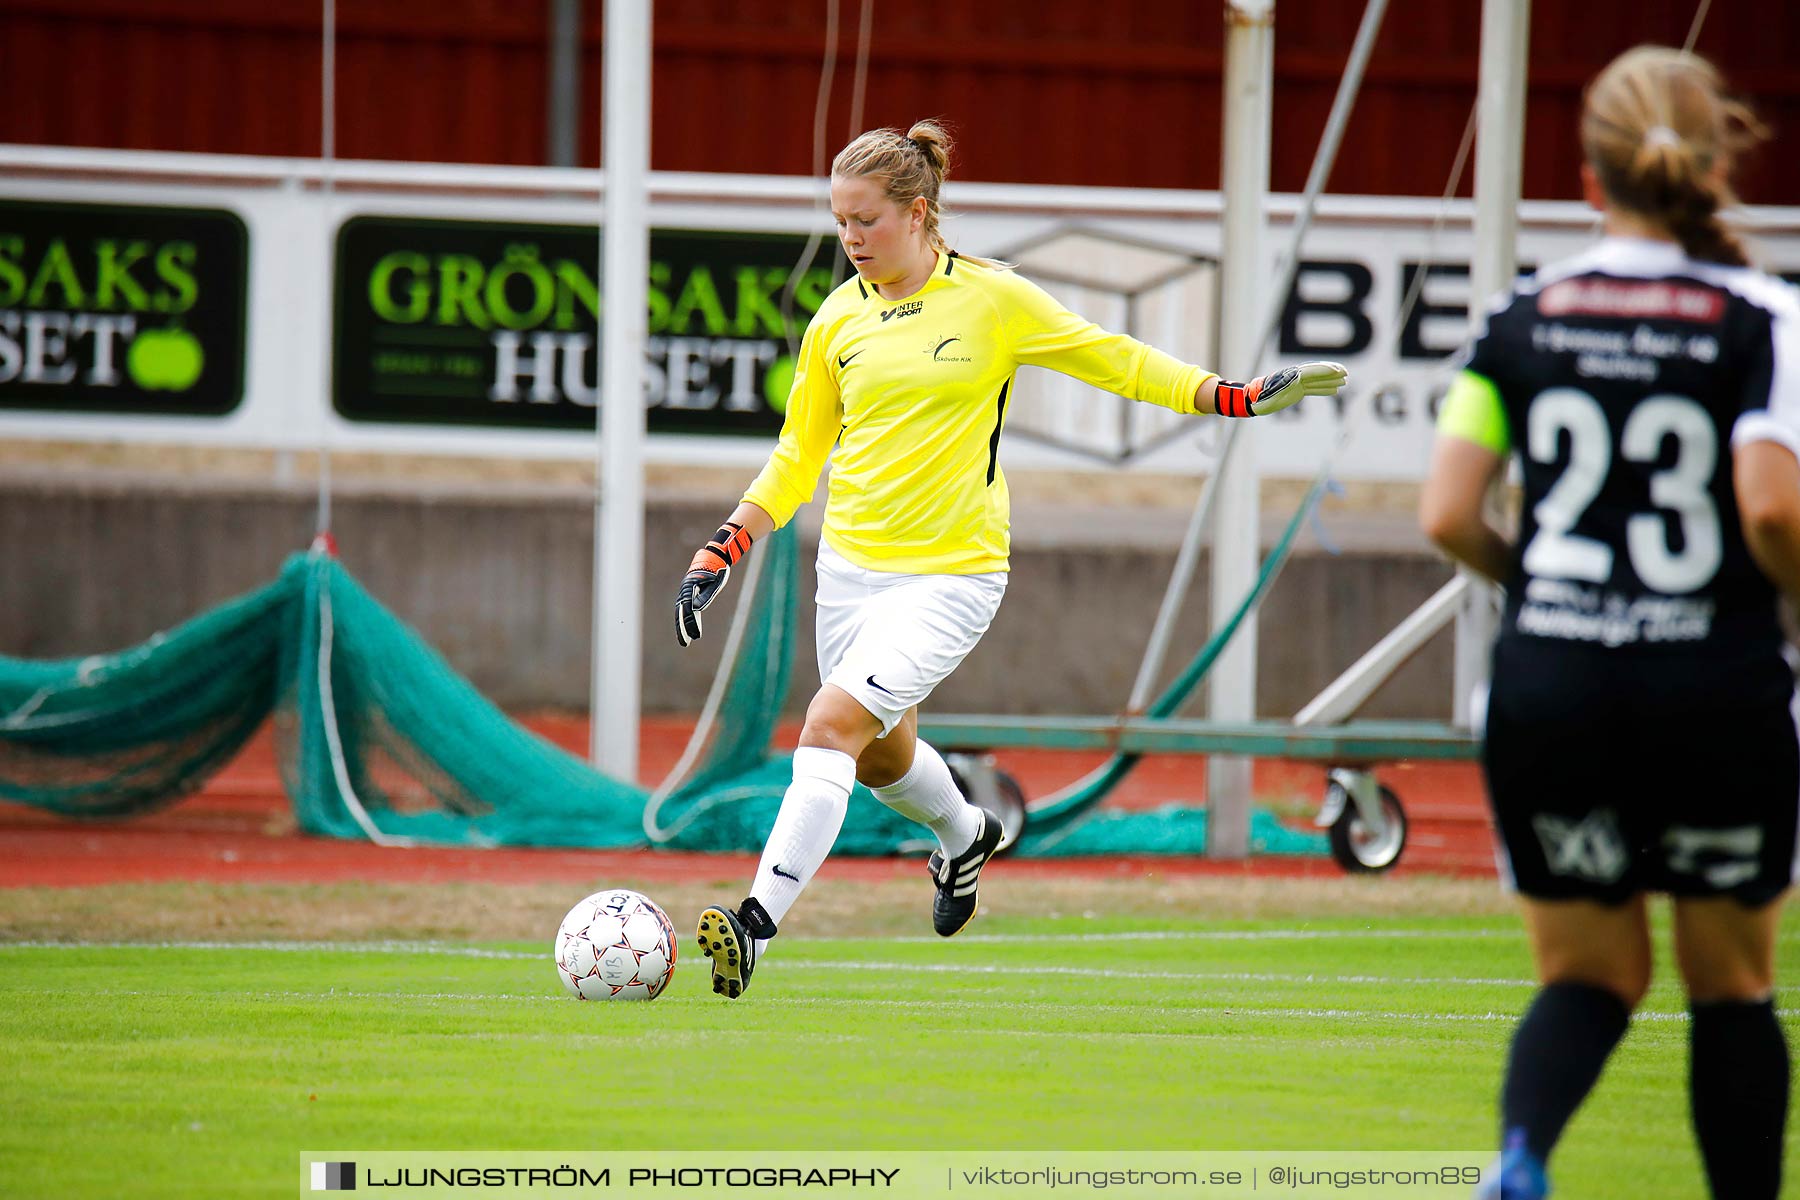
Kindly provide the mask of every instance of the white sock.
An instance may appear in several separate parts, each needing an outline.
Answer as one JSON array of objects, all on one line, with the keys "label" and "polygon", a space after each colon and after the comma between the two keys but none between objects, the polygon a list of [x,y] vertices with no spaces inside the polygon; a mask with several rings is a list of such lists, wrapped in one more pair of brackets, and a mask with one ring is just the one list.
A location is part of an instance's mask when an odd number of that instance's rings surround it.
[{"label": "white sock", "polygon": [[921,739],[916,741],[915,755],[911,768],[900,780],[888,786],[872,789],[875,796],[892,809],[929,827],[937,835],[946,857],[952,857],[965,851],[972,845],[981,828],[979,810],[962,795],[942,757],[930,744]]},{"label": "white sock", "polygon": [[[766,842],[750,894],[762,904],[772,920],[778,925],[830,852],[844,820],[855,779],[855,759],[841,751],[801,746],[793,756],[793,780],[784,796],[774,825]],[[758,942],[759,953],[767,942]]]}]

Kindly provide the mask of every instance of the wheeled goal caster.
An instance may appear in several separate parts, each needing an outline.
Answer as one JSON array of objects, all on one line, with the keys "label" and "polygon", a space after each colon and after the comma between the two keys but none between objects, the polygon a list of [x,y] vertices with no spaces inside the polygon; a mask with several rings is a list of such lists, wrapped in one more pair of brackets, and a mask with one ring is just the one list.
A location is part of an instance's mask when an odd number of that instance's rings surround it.
[{"label": "wheeled goal caster", "polygon": [[1022,788],[1015,778],[999,767],[992,754],[980,752],[947,751],[942,755],[959,789],[973,803],[999,816],[1003,833],[996,854],[1015,844],[1024,831],[1027,818],[1027,804]]},{"label": "wheeled goal caster", "polygon": [[1335,768],[1329,771],[1323,804],[1313,825],[1327,829],[1332,858],[1348,873],[1382,873],[1392,868],[1398,861],[1407,841],[1408,820],[1397,794],[1378,781],[1372,771],[1348,768]]}]

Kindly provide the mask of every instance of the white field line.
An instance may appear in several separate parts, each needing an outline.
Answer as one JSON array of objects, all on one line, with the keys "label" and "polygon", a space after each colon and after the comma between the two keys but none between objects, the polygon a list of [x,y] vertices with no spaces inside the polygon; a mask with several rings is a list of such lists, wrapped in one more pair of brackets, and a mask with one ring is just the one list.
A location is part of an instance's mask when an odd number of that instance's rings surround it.
[{"label": "white field line", "polygon": [[[1025,975],[1107,980],[1219,983],[1269,983],[1302,985],[1431,986],[1535,988],[1535,981],[1519,978],[1440,976],[1399,976],[1229,971],[1152,971],[1073,966],[974,964],[864,960],[820,960],[785,958],[766,964],[780,974],[802,971],[874,972],[1009,977]],[[547,961],[548,953],[484,949],[435,943],[392,942],[336,943],[268,942],[65,943],[61,942],[21,942],[0,945],[0,949],[181,949],[421,955],[511,961]],[[338,995],[387,995],[450,999],[481,999],[480,995],[421,993],[297,993],[293,996]],[[1673,982],[1658,980],[1651,990],[1673,989]],[[527,998],[498,993],[485,997],[494,999]]]},{"label": "white field line", "polygon": [[[1030,935],[966,935],[956,939],[955,945],[1044,945],[1131,941],[1229,941],[1451,939],[1524,939],[1524,929],[1480,929],[1459,931],[1422,929],[1373,929],[1315,930],[1280,928],[1260,930],[1190,931],[1131,931]],[[434,941],[319,941],[267,940],[234,941],[0,940],[0,953],[17,949],[194,950],[249,950],[301,953],[410,954],[502,959],[526,959],[538,956],[531,952],[495,950]],[[945,945],[941,937],[903,936],[874,939],[894,945]],[[783,945],[824,946],[847,939],[822,937],[785,939]],[[1800,929],[1781,931],[1777,940],[1783,944],[1800,941]]]},{"label": "white field line", "polygon": [[[956,937],[956,944],[1026,944],[1173,940],[1250,941],[1368,939],[1373,940],[1408,939],[1526,939],[1522,925],[1508,928],[1480,928],[1464,930],[1403,928],[1329,929],[1295,929],[1124,931],[1065,934],[967,934]],[[943,944],[945,939],[934,936],[899,936],[875,939],[896,944]],[[1800,942],[1800,928],[1780,930],[1778,942]],[[828,942],[846,939],[819,938],[802,940]]]},{"label": "white field line", "polygon": [[[1323,930],[1274,928],[1258,930],[1183,931],[1126,931],[1065,934],[968,935],[955,939],[958,945],[1036,945],[1131,941],[1251,941],[1443,938],[1523,938],[1523,929],[1480,929],[1459,931],[1427,929],[1359,929]],[[256,941],[72,941],[26,940],[0,943],[0,953],[10,949],[98,949],[261,950],[283,952],[438,954],[471,957],[533,957],[525,952],[488,950],[442,942],[381,940],[347,942],[278,940]],[[886,943],[908,945],[944,945],[943,937],[902,936],[877,939]],[[794,944],[825,944],[846,939],[825,937],[794,940]]]},{"label": "white field line", "polygon": [[[1280,1018],[1302,1020],[1398,1021],[1425,1024],[1483,1023],[1514,1023],[1520,1018],[1517,1012],[1450,1013],[1332,1008],[1293,1008],[1244,1005],[1137,1008],[1114,1005],[1067,1005],[1031,1001],[990,1003],[963,999],[942,1001],[881,999],[827,1000],[811,997],[764,998],[763,1006],[820,1008],[879,1007],[964,1014],[982,1010],[1040,1014],[1049,1011],[1089,1014],[1205,1018]],[[567,995],[547,994],[421,992],[332,989],[324,992],[272,991],[241,993],[238,998],[257,1000],[487,1002],[568,1003]],[[964,1030],[971,1034],[1071,1040],[1149,1038],[1207,1038],[1211,1034],[1161,1030],[1089,1031],[1077,1034],[1022,1028]],[[108,992],[113,996],[149,998],[202,998],[219,994],[185,991],[135,990]],[[1687,1012],[1638,1012],[1631,1019],[1638,1023],[1687,1023]],[[1781,1009],[1777,1015],[1786,1020],[1800,1018],[1800,1009]],[[53,990],[41,994],[78,994]]]},{"label": "white field line", "polygon": [[1535,981],[1518,978],[1406,977],[1250,972],[1189,972],[1145,971],[1061,966],[885,962],[875,961],[841,961],[780,959],[777,964],[780,970],[877,971],[892,973],[938,973],[955,975],[1058,976],[1105,979],[1316,984],[1424,985],[1439,984],[1463,986],[1536,987]]},{"label": "white field line", "polygon": [[[1520,978],[1442,976],[1322,975],[1317,973],[1136,971],[1094,967],[854,960],[817,960],[784,958],[766,965],[785,975],[788,971],[903,972],[952,975],[1047,976],[1108,980],[1222,983],[1256,983],[1385,986],[1403,985],[1426,986],[1536,988],[1535,980]],[[248,950],[299,953],[403,954],[508,961],[548,960],[549,953],[487,949],[432,942],[379,941],[375,942],[66,942],[24,941],[0,944],[0,954],[10,949],[108,949]],[[1001,944],[1012,942],[1080,941],[1106,935],[1071,935],[1067,937],[1028,935],[1012,938],[997,936],[959,940]],[[1328,936],[1334,931],[1222,931],[1221,935],[1237,939],[1252,934]],[[1652,995],[1676,989],[1675,981],[1658,979],[1651,984]],[[1390,936],[1432,933],[1436,931],[1367,931],[1365,936]],[[942,938],[891,938],[889,942],[942,944]],[[1504,931],[1477,931],[1486,936]]]},{"label": "white field line", "polygon": [[[1523,937],[1523,929],[1477,929],[1460,931],[1432,929],[1276,929],[1256,930],[1124,931],[1066,934],[964,935],[956,939],[959,944],[1028,944],[1118,941],[1203,940],[1223,941],[1378,939]],[[942,937],[901,936],[881,940],[904,944],[943,944]]]},{"label": "white field line", "polygon": [[[1189,972],[1130,970],[1096,967],[859,960],[822,960],[783,958],[768,964],[781,973],[804,970],[857,972],[930,973],[950,975],[1035,976],[1177,982],[1320,984],[1385,986],[1398,985],[1534,988],[1536,983],[1530,979],[1446,976],[1401,976],[1212,971]],[[430,942],[268,942],[216,942],[106,943],[32,942],[0,943],[0,953],[8,949],[109,949],[249,950],[254,951],[416,955],[510,961],[548,960],[549,952],[508,951]],[[1651,987],[1655,992],[1674,985],[1671,981],[1657,980]],[[941,939],[916,939],[925,944],[941,944]],[[986,944],[1003,944],[1000,938],[989,938]]]},{"label": "white field line", "polygon": [[543,953],[489,949],[435,942],[379,941],[356,942],[256,941],[37,941],[0,942],[0,953],[15,949],[88,950],[179,950],[258,951],[291,953],[397,954],[496,959],[529,959],[550,956],[549,941]]},{"label": "white field line", "polygon": [[[812,998],[779,998],[765,1002],[791,1006],[872,1005],[906,1008],[971,1008],[994,1007],[1017,1008],[1023,1012],[1040,1012],[1048,1008],[1077,1012],[1116,1011],[1125,1014],[1152,1012],[1180,1016],[1240,1017],[1333,1020],[1375,1020],[1426,1023],[1516,1023],[1522,1015],[1516,1012],[1448,1013],[1345,1009],[1308,1009],[1238,1005],[1207,1007],[1157,1008],[1152,1010],[1113,1006],[1048,1005],[1032,1002],[994,1006],[968,1001],[946,1002],[891,1000],[824,1001]],[[1206,1036],[1124,1031],[1113,1032],[1095,1031],[1073,1034],[1025,1029],[985,1029],[966,1032],[1066,1038],[1157,1036]],[[1688,1012],[1634,1012],[1632,1021],[1642,1023],[1687,1023]],[[1800,1009],[1780,1009],[1777,1014],[1782,1019],[1800,1018]]]},{"label": "white field line", "polygon": [[[1472,986],[1534,987],[1533,981],[1518,978],[1394,977],[1371,975],[1324,975],[1309,973],[1136,971],[1094,967],[906,962],[865,960],[845,961],[783,958],[775,961],[774,968],[783,973],[797,970],[1013,976],[1020,975],[1136,980],[1394,985],[1398,984]],[[181,949],[299,951],[408,954],[499,960],[527,961],[548,960],[548,952],[505,951],[429,943],[88,943],[19,943],[0,945],[0,950],[18,947],[40,949]]]},{"label": "white field line", "polygon": [[[1535,980],[1520,978],[1441,976],[1324,975],[1313,973],[1202,971],[1198,972],[1142,971],[1095,967],[860,960],[817,960],[785,958],[766,964],[781,974],[796,971],[927,973],[948,975],[1049,976],[1103,980],[1389,986],[1393,985],[1523,988],[1536,988]],[[0,954],[11,949],[92,950],[172,949],[417,955],[509,961],[548,960],[549,952],[508,951],[430,942],[379,941],[375,942],[63,942],[25,941],[0,944]],[[542,999],[504,994],[294,992],[259,995],[405,997],[448,999]],[[1079,941],[1100,935],[1043,936],[1025,935],[1014,939],[996,935],[983,939],[989,945],[1013,941]],[[1225,931],[1234,938],[1253,933],[1327,935],[1333,931],[1273,931]],[[1657,980],[1651,985],[1653,994],[1675,989],[1674,980]],[[942,945],[941,939],[894,938],[887,941]],[[1686,1015],[1638,1013],[1635,1020],[1656,1020]],[[1370,936],[1417,934],[1436,931],[1369,931]],[[153,995],[162,993],[122,992],[126,995]],[[1403,1014],[1392,1014],[1395,1019],[1409,1019]],[[1326,1016],[1337,1010],[1318,1010]],[[1233,1007],[1232,1012],[1252,1011]],[[1278,1010],[1296,1013],[1310,1010]]]},{"label": "white field line", "polygon": [[[1525,939],[1523,928],[1482,928],[1467,930],[1411,929],[1356,929],[1326,930],[1273,928],[1256,930],[1178,931],[1123,931],[1070,934],[963,935],[955,939],[955,945],[1038,945],[1128,941],[1223,941],[1461,939]],[[446,942],[393,940],[349,941],[245,940],[223,941],[173,940],[143,941],[99,940],[0,940],[0,953],[15,949],[202,950],[258,950],[305,953],[429,954],[482,958],[531,958],[529,952],[492,950]],[[945,945],[945,939],[934,936],[897,936],[871,939],[898,945]],[[825,945],[849,939],[833,937],[783,939],[783,945]],[[1800,928],[1779,931],[1777,940],[1782,943],[1800,942]]]}]

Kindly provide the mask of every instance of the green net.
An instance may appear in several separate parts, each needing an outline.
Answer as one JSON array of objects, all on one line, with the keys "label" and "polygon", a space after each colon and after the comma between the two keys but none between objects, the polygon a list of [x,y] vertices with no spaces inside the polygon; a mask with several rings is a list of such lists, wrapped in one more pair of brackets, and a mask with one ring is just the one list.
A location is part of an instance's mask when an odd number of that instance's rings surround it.
[{"label": "green net", "polygon": [[[1328,462],[1319,472],[1260,569],[1251,590],[1172,683],[1150,704],[1147,716],[1166,719],[1177,714],[1229,644],[1249,614],[1258,606],[1291,554],[1299,529],[1321,500],[1329,481]],[[1095,807],[1134,769],[1143,756],[1133,753],[1117,753],[1083,779],[1031,806],[1029,824],[1036,840],[1023,842],[1021,849],[1074,853],[1060,848],[1066,836],[1075,830],[1077,822],[1087,823]],[[1252,849],[1259,834],[1254,820],[1265,817],[1264,835],[1275,844],[1291,848],[1270,851],[1276,853],[1325,853],[1328,847],[1324,835],[1282,829],[1268,814],[1252,810]],[[1189,840],[1180,834],[1184,826],[1204,827],[1204,810],[1192,809],[1192,821],[1171,818],[1139,830],[1146,848],[1175,854]],[[1078,842],[1094,841],[1095,834],[1086,834]]]},{"label": "green net", "polygon": [[[124,652],[63,661],[0,660],[0,797],[73,816],[127,817],[170,803],[198,789],[272,715],[281,778],[302,829],[311,834],[391,843],[621,847],[644,845],[646,790],[605,776],[507,717],[455,671],[412,629],[372,597],[334,557],[321,553],[292,556],[276,581]],[[711,849],[758,849],[773,817],[739,799],[779,775],[774,802],[785,787],[788,759],[770,759],[768,750],[791,678],[799,584],[797,537],[791,528],[767,540],[713,740],[697,771],[667,803],[684,828],[680,846]]]},{"label": "green net", "polygon": [[640,819],[646,792],[606,776],[510,719],[453,670],[420,636],[372,598],[335,559],[318,554],[300,561],[301,616],[283,649],[275,728],[283,780],[304,831],[332,836],[452,844],[618,847],[642,844]]},{"label": "green net", "polygon": [[[1207,815],[1204,809],[1176,805],[1141,811],[1090,811],[1082,821],[1034,833],[1031,827],[1009,853],[1026,857],[1068,857],[1137,854],[1200,855],[1206,848]],[[674,848],[702,851],[733,849],[756,853],[763,847],[791,777],[791,757],[783,755],[704,794],[695,803],[705,806],[703,816],[679,830],[667,844]],[[852,856],[880,856],[934,850],[938,843],[929,830],[885,806],[860,784],[853,790],[844,824],[832,852]],[[1325,834],[1286,826],[1266,809],[1253,808],[1250,815],[1250,848],[1254,854],[1316,856],[1329,852]]]},{"label": "green net", "polygon": [[123,652],[52,661],[0,658],[0,797],[74,817],[123,817],[166,805],[194,791],[235,755],[268,713],[275,693],[283,628],[290,626],[297,595],[293,574],[280,579]]},{"label": "green net", "polygon": [[[733,655],[716,719],[717,732],[696,770],[667,795],[655,797],[645,824],[655,842],[679,850],[760,852],[792,776],[791,755],[770,753],[776,725],[787,694],[797,645],[801,579],[799,542],[791,524],[759,546],[760,561],[739,648]],[[835,852],[856,855],[885,855],[936,843],[927,829],[881,804],[867,789],[857,784]]]},{"label": "green net", "polygon": [[[1202,808],[1170,805],[1143,811],[1094,811],[1078,824],[1066,825],[1051,833],[1027,831],[1014,853],[1031,857],[1060,857],[1145,854],[1202,855],[1207,849],[1208,813]],[[1321,832],[1287,826],[1265,808],[1253,807],[1249,815],[1249,849],[1252,854],[1274,856],[1320,856],[1329,852],[1328,838]]]},{"label": "green net", "polygon": [[[194,792],[272,715],[282,781],[305,832],[397,844],[514,845],[614,848],[655,844],[691,851],[759,851],[791,778],[791,757],[769,753],[795,657],[800,601],[799,545],[791,526],[765,541],[736,631],[710,741],[691,775],[665,795],[610,778],[508,718],[326,553],[294,555],[276,581],[124,652],[56,662],[0,658],[0,797],[72,816],[121,817],[148,811]],[[1197,853],[1204,847],[1204,812],[1188,809],[1102,814],[1078,822],[1105,789],[1089,787],[1085,804],[1056,809],[1058,818],[1030,828],[1015,852],[1029,854]],[[936,844],[928,830],[888,808],[858,785],[836,848],[841,854],[878,855],[922,850]],[[1264,853],[1321,853],[1322,836],[1284,828],[1264,811],[1252,812],[1252,845]]]},{"label": "green net", "polygon": [[736,803],[747,780],[760,779],[768,763],[776,726],[789,689],[796,648],[801,574],[797,533],[791,523],[760,544],[741,630],[734,627],[735,648],[728,641],[729,673],[712,727],[715,732],[700,763],[670,794],[656,796],[644,823],[654,841],[687,845],[710,826],[715,808]]}]

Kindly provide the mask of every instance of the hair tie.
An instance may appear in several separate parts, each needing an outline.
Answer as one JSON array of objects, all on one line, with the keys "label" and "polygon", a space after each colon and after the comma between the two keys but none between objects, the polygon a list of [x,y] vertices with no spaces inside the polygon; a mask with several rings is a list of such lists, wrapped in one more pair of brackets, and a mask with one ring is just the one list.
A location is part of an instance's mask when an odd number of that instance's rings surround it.
[{"label": "hair tie", "polygon": [[1647,129],[1642,138],[1642,144],[1647,147],[1679,147],[1683,144],[1681,137],[1671,128],[1665,125],[1657,125]]}]

